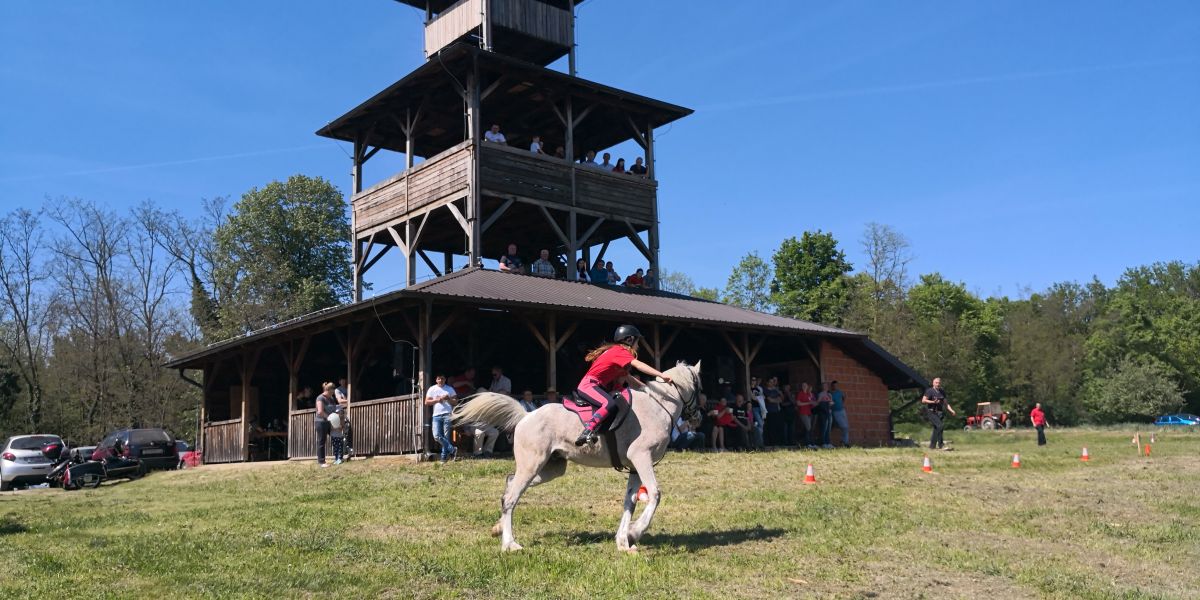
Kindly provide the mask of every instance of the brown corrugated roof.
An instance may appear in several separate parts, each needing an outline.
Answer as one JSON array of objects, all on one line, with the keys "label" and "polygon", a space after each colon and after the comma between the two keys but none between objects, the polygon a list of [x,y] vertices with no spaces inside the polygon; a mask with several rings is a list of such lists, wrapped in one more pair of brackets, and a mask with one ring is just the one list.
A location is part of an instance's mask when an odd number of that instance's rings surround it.
[{"label": "brown corrugated roof", "polygon": [[406,293],[469,300],[484,300],[506,304],[532,306],[550,306],[608,315],[627,315],[643,319],[660,319],[719,324],[730,326],[832,336],[864,337],[859,333],[800,320],[762,313],[738,307],[667,292],[598,285],[472,268],[420,284],[408,289]]}]

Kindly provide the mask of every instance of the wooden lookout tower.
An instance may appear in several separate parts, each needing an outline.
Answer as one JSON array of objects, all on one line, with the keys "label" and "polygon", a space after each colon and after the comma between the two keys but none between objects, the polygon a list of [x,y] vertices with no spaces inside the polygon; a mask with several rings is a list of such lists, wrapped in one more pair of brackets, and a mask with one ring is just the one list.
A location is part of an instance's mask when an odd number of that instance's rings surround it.
[{"label": "wooden lookout tower", "polygon": [[[575,74],[575,0],[397,0],[425,11],[425,63],[392,85],[319,130],[318,135],[353,143],[352,222],[355,301],[361,300],[362,276],[395,247],[404,260],[407,287],[416,284],[416,260],[421,260],[437,277],[452,271],[455,256],[463,256],[471,267],[504,254],[509,243],[517,243],[522,254],[531,258],[543,247],[566,263],[565,278],[574,279],[576,258],[602,258],[612,241],[629,240],[658,271],[659,232],[654,130],[693,112],[689,109],[579,78]],[[579,161],[590,151],[598,153],[631,139],[642,149],[646,175],[617,174]],[[382,149],[405,154],[405,170],[364,188],[362,166]],[[486,142],[485,131],[498,124],[507,143]],[[540,136],[545,154],[530,152],[532,137]],[[566,55],[567,73],[546,67]]]}]

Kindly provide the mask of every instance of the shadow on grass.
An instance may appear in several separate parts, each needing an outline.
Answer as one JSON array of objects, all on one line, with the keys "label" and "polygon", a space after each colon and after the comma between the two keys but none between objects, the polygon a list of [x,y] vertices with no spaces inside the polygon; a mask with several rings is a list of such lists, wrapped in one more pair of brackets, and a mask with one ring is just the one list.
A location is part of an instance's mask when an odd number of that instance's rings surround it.
[{"label": "shadow on grass", "polygon": [[[748,542],[770,540],[784,535],[787,530],[776,528],[750,527],[702,532],[667,534],[657,534],[648,531],[638,546],[671,546],[680,548],[688,552],[693,552],[707,548],[726,546],[733,546]],[[567,539],[567,545],[581,545],[608,542],[613,542],[615,536],[615,532],[582,532],[569,535]]]},{"label": "shadow on grass", "polygon": [[28,528],[24,525],[11,518],[0,519],[0,536],[22,533],[28,531]]}]

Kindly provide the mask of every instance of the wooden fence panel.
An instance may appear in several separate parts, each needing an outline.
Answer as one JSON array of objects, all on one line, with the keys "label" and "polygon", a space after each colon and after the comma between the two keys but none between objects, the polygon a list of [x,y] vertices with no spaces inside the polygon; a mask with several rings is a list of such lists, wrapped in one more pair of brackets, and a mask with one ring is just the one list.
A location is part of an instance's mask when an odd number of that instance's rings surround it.
[{"label": "wooden fence panel", "polygon": [[205,424],[203,434],[203,450],[202,459],[204,463],[214,463],[237,462],[243,461],[242,419],[235,419]]},{"label": "wooden fence panel", "polygon": [[423,409],[423,403],[418,395],[408,395],[353,403],[350,408],[350,421],[352,426],[354,451],[360,455],[395,454],[418,452],[421,441],[420,416]]},{"label": "wooden fence panel", "polygon": [[288,433],[288,455],[289,459],[306,458],[316,458],[316,449],[314,425],[315,408],[290,411]]}]

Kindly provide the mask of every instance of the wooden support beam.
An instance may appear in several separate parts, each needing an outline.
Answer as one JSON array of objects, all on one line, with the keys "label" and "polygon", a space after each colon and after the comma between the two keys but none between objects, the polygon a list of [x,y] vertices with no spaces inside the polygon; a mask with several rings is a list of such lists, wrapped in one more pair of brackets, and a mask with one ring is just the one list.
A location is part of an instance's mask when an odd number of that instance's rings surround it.
[{"label": "wooden support beam", "polygon": [[365,273],[381,259],[385,255],[386,255],[391,248],[391,246],[382,246],[380,252],[378,253],[363,266],[360,273]]},{"label": "wooden support beam", "polygon": [[741,363],[742,362],[746,362],[745,355],[734,341],[724,329],[720,329],[719,332],[728,344]]},{"label": "wooden support beam", "polygon": [[503,75],[494,82],[482,90],[480,97],[481,100],[485,100],[503,83],[505,79]]},{"label": "wooden support beam", "polygon": [[626,114],[626,119],[634,134],[634,141],[645,150],[647,146],[646,139],[639,128],[636,123],[630,115]]},{"label": "wooden support beam", "polygon": [[431,259],[427,256],[424,250],[417,250],[417,253],[434,273],[437,277],[441,277],[443,274],[435,265]]},{"label": "wooden support beam", "polygon": [[557,339],[557,317],[556,313],[551,312],[548,317],[547,322],[547,344],[546,348],[547,352],[547,388],[556,387],[557,377],[557,352],[559,347]]},{"label": "wooden support beam", "polygon": [[452,214],[466,235],[471,235],[471,229],[468,224],[468,220],[459,209],[453,201],[445,205]]},{"label": "wooden support beam", "polygon": [[574,320],[571,324],[558,339],[555,350],[560,350],[576,331],[580,322]]},{"label": "wooden support beam", "polygon": [[379,151],[383,148],[379,146],[377,146],[363,154],[362,161],[364,163],[372,157]]},{"label": "wooden support beam", "polygon": [[560,110],[555,102],[552,101],[548,103],[553,110],[562,125],[566,126],[568,122],[567,116]]},{"label": "wooden support beam", "polygon": [[570,246],[571,240],[564,233],[546,207],[539,204],[538,207],[545,218],[564,245]]},{"label": "wooden support beam", "polygon": [[403,254],[407,255],[409,252],[409,248],[406,241],[396,228],[396,226],[389,226],[388,230],[395,244]]},{"label": "wooden support beam", "polygon": [[600,250],[597,255],[595,259],[603,261],[606,252],[609,246],[610,242],[606,240],[602,244]]},{"label": "wooden support beam", "polygon": [[514,204],[515,200],[511,198],[507,200],[486,219],[481,226],[481,232],[486,232],[510,207]]},{"label": "wooden support beam", "polygon": [[[357,264],[361,275],[362,271],[366,271],[362,267],[374,246],[375,238],[378,232],[374,232],[368,237],[366,248],[360,251]],[[359,241],[355,243],[362,243]]]},{"label": "wooden support beam", "polygon": [[629,239],[648,261],[653,262],[653,256],[650,250],[641,239],[636,230],[628,218],[625,218],[625,222],[629,230],[626,237]]},{"label": "wooden support beam", "polygon": [[449,314],[438,327],[432,331],[431,337],[431,341],[436,341],[454,322],[461,314],[461,310],[455,310]]},{"label": "wooden support beam", "polygon": [[586,245],[591,236],[594,234],[599,227],[606,219],[603,217],[598,217],[589,227],[577,240],[577,244],[582,245]]},{"label": "wooden support beam", "polygon": [[549,350],[550,346],[548,341],[529,318],[523,315],[521,315],[520,319],[533,334],[535,338],[544,350]]},{"label": "wooden support beam", "polygon": [[594,110],[597,105],[593,104],[585,108],[575,117],[571,127],[577,127],[582,121],[585,118]]}]

